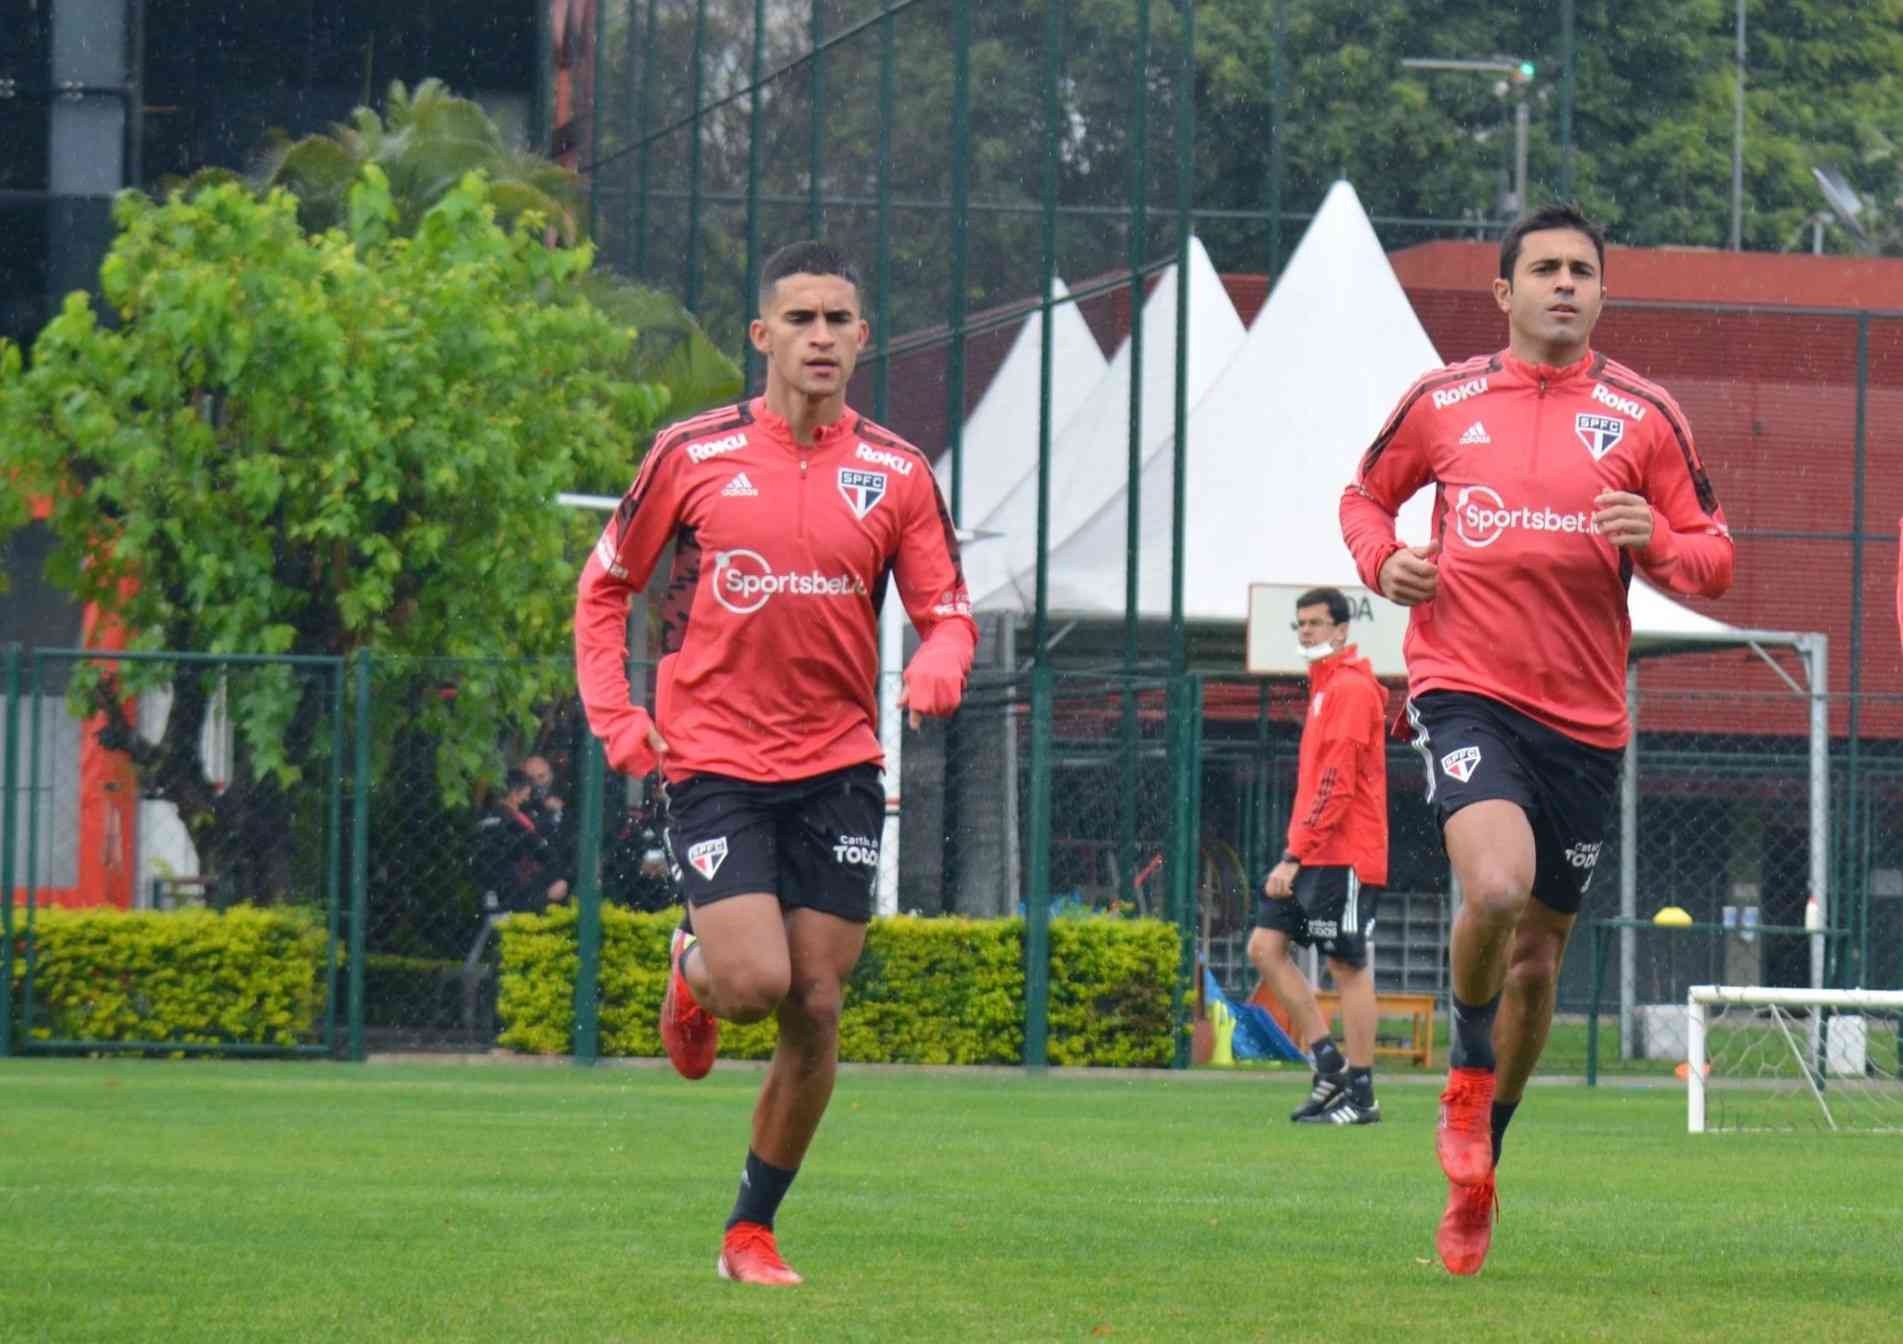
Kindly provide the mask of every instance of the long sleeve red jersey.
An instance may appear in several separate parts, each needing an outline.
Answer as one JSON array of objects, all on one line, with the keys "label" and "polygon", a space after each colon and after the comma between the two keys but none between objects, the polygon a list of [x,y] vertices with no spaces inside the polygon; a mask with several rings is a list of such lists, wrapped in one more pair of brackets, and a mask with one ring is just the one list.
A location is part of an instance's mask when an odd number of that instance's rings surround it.
[{"label": "long sleeve red jersey", "polygon": [[575,628],[580,689],[592,730],[609,742],[634,714],[626,668],[626,620],[631,594],[644,589],[665,546],[674,543],[672,570],[662,602],[663,629],[653,717],[669,748],[662,765],[669,780],[704,772],[763,782],[802,779],[884,757],[877,735],[878,611],[890,577],[921,635],[957,649],[967,670],[977,638],[952,526],[927,459],[916,448],[850,410],[801,447],[785,421],[759,398],[682,421],[659,435],[580,578]]},{"label": "long sleeve red jersey", "polygon": [[1375,676],[1370,663],[1351,646],[1311,665],[1308,715],[1300,743],[1296,794],[1287,834],[1287,850],[1305,866],[1351,866],[1363,885],[1385,886],[1388,875],[1387,779],[1384,730],[1387,693]]},{"label": "long sleeve red jersey", "polygon": [[[1729,588],[1734,557],[1730,535],[1681,410],[1664,390],[1603,355],[1592,352],[1565,368],[1530,365],[1505,352],[1438,369],[1414,383],[1369,449],[1339,505],[1343,534],[1364,583],[1378,590],[1380,566],[1398,549],[1393,520],[1400,505],[1429,481],[1436,484],[1432,534],[1440,543],[1438,596],[1413,608],[1404,644],[1411,694],[1445,688],[1486,695],[1586,744],[1616,749],[1628,738],[1624,675],[1631,633],[1627,594],[1634,562],[1649,580],[1673,592],[1716,597]],[[1607,488],[1641,495],[1654,511],[1654,537],[1645,549],[1614,548],[1593,530],[1594,498]]]}]

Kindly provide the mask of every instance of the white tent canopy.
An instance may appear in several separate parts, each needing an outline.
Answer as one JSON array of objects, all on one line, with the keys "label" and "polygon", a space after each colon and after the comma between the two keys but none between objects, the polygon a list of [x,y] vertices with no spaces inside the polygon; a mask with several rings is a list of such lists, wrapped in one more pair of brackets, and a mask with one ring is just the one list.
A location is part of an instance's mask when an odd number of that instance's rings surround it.
[{"label": "white tent canopy", "polygon": [[[1049,533],[1053,549],[1110,500],[1123,498],[1128,469],[1131,346],[1126,339],[1100,378],[1087,388],[1072,388],[1082,405],[1058,430],[1055,415],[1051,456]],[[979,608],[1028,611],[1034,599],[1037,479],[1034,436],[1029,453],[1017,459],[1022,472],[987,515],[967,514],[981,531],[1001,533],[999,540],[967,554],[967,581]],[[1188,265],[1188,354],[1186,377],[1192,406],[1217,378],[1245,337],[1242,324],[1199,239],[1190,239]],[[1169,444],[1176,371],[1177,283],[1175,266],[1163,271],[1142,308],[1143,362],[1141,373],[1142,416],[1139,437],[1147,460]],[[1032,379],[1029,407],[1020,418],[1036,430],[1036,381]],[[1117,609],[1121,610],[1121,562],[1117,567]]]},{"label": "white tent canopy", "polygon": [[[1398,282],[1351,187],[1339,182],[1330,192],[1240,348],[1208,392],[1193,405],[1188,422],[1184,610],[1191,621],[1242,621],[1246,616],[1248,583],[1254,579],[1349,586],[1358,582],[1338,529],[1336,502],[1361,453],[1402,391],[1438,359]],[[1124,611],[1125,493],[1120,490],[1052,551],[1048,606],[1068,614],[1117,615]],[[1165,434],[1147,462],[1141,488],[1139,603],[1145,617],[1166,617],[1170,608],[1172,439]],[[1426,494],[1403,508],[1402,536],[1424,541],[1429,529]]]},{"label": "white tent canopy", "polygon": [[[985,391],[962,425],[963,474],[959,522],[984,519],[1037,459],[1043,316],[1041,307],[1031,311]],[[1051,422],[1054,435],[1067,424],[1109,365],[1061,277],[1052,283],[1052,389]],[[946,452],[935,467],[941,491],[950,500],[953,457]]]}]

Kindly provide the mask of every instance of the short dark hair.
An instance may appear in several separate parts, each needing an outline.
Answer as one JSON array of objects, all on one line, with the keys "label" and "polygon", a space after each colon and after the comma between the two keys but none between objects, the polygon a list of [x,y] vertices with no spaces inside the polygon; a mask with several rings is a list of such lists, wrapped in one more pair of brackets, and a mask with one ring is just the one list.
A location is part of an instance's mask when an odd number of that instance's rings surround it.
[{"label": "short dark hair", "polygon": [[1604,271],[1606,239],[1605,229],[1585,214],[1575,202],[1552,202],[1522,215],[1508,228],[1502,239],[1500,254],[1500,278],[1511,281],[1525,235],[1535,232],[1556,229],[1569,229],[1582,233],[1592,241],[1597,253],[1600,269]]},{"label": "short dark hair", "polygon": [[1332,587],[1322,587],[1309,590],[1298,597],[1295,604],[1296,610],[1317,605],[1326,605],[1330,619],[1337,624],[1347,624],[1350,619],[1350,606],[1345,596],[1339,589]]},{"label": "short dark hair", "polygon": [[505,793],[513,793],[519,790],[532,788],[533,783],[529,775],[523,769],[511,767],[507,772],[505,778]]},{"label": "short dark hair", "polygon": [[852,284],[856,290],[862,290],[863,286],[856,267],[843,250],[822,240],[810,239],[793,242],[779,249],[768,258],[761,273],[758,301],[762,312],[767,307],[778,281],[787,276],[797,274],[840,277]]}]

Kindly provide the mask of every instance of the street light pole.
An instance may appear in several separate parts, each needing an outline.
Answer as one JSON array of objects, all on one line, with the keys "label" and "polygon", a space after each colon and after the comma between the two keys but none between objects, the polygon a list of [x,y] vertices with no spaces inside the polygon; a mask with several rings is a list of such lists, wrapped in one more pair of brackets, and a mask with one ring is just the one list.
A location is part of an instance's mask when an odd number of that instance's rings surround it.
[{"label": "street light pole", "polygon": [[1515,166],[1511,213],[1517,215],[1527,208],[1527,168],[1530,110],[1528,95],[1537,68],[1532,60],[1509,57],[1498,57],[1484,60],[1472,59],[1407,58],[1400,63],[1408,69],[1506,75],[1516,92],[1515,122]]}]

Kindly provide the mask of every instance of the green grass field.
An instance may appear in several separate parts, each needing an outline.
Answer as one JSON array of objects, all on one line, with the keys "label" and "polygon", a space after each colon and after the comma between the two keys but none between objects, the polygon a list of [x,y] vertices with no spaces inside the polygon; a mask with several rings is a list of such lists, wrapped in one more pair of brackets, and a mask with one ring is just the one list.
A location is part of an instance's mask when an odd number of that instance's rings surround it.
[{"label": "green grass field", "polygon": [[1453,1280],[1432,1262],[1431,1237],[1445,1191],[1430,1152],[1435,1089],[1397,1079],[1382,1094],[1387,1123],[1358,1131],[1287,1124],[1306,1079],[1291,1074],[1027,1077],[1007,1072],[851,1070],[780,1220],[781,1248],[810,1282],[788,1293],[719,1283],[712,1260],[740,1166],[757,1068],[725,1065],[696,1085],[654,1068],[4,1060],[0,1072],[0,1340],[120,1341],[1250,1340],[1896,1340],[1900,1335],[1903,1137],[1687,1136],[1678,1089],[1536,1087],[1509,1140],[1494,1256],[1479,1279]]}]

